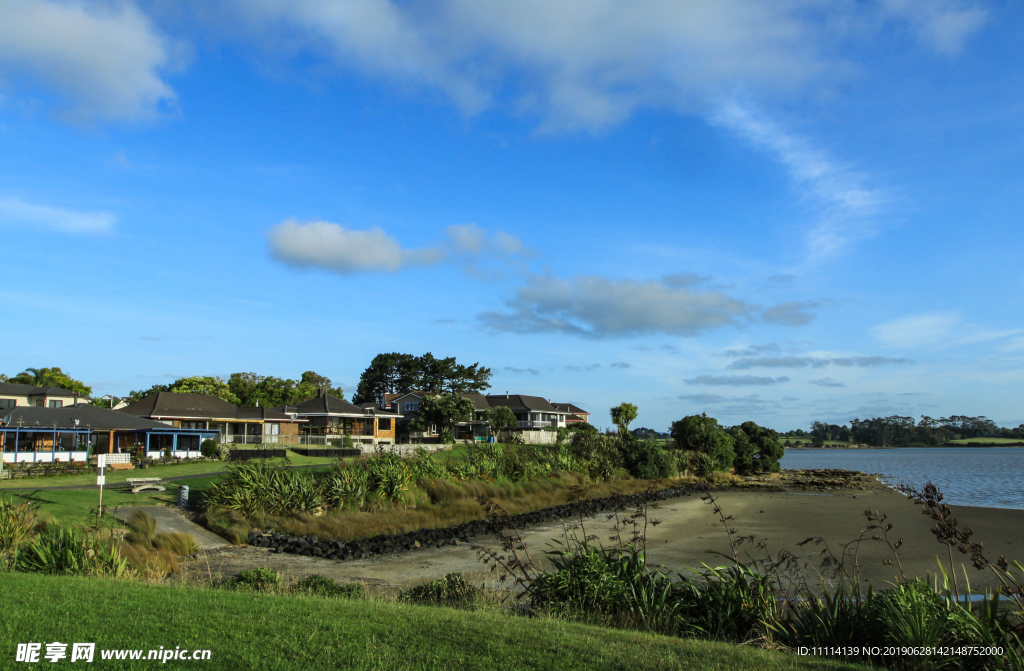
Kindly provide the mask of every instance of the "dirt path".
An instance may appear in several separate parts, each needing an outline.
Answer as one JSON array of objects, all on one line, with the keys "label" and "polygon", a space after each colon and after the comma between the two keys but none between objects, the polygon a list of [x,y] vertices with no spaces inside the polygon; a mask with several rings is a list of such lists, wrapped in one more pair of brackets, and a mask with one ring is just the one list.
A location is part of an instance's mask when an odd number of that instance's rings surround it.
[{"label": "dirt path", "polygon": [[207,550],[229,547],[227,541],[219,536],[192,522],[176,509],[164,506],[140,506],[117,509],[111,513],[124,521],[133,511],[142,510],[150,514],[157,523],[157,532],[182,532],[193,536],[197,541],[202,549]]},{"label": "dirt path", "polygon": [[[907,576],[935,575],[938,555],[946,561],[945,547],[938,544],[930,531],[931,523],[913,503],[882,485],[862,491],[816,493],[729,491],[716,495],[735,537],[753,536],[765,543],[773,555],[785,549],[817,567],[823,546],[811,543],[801,548],[796,544],[812,536],[823,536],[835,553],[842,553],[840,544],[855,540],[865,527],[865,509],[884,511],[894,526],[890,534],[891,540],[905,539],[899,555]],[[340,561],[271,552],[250,546],[220,548],[188,566],[190,571],[227,577],[250,568],[268,566],[284,574],[287,580],[298,580],[311,574],[320,574],[342,583],[361,582],[377,587],[407,588],[458,570],[479,583],[489,577],[473,546],[499,550],[496,539],[479,537],[469,544],[423,549],[360,560]],[[676,571],[707,564],[723,565],[727,559],[711,553],[732,554],[722,522],[698,496],[663,501],[651,516],[661,522],[648,528],[648,564]],[[990,556],[1024,559],[1024,511],[969,507],[954,508],[962,527],[972,527]],[[882,564],[893,556],[885,544],[870,540],[860,543],[859,562],[863,579],[881,587],[897,578],[899,567]],[[554,541],[564,539],[564,528],[556,524],[527,528],[522,535],[540,568],[550,568],[542,553]],[[603,514],[585,520],[586,534],[598,536],[596,541],[611,546],[612,525]],[[974,590],[995,585],[989,574],[965,566]],[[740,555],[765,556],[753,543],[745,542],[739,546]],[[963,576],[962,554],[954,557]],[[803,574],[817,580],[808,568]]]}]

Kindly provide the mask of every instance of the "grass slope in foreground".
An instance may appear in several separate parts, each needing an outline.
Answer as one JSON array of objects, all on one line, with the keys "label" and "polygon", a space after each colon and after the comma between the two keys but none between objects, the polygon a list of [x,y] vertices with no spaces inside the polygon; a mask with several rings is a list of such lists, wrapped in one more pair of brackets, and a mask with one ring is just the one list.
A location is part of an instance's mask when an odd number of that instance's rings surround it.
[{"label": "grass slope in foreground", "polygon": [[239,669],[497,669],[621,669],[631,671],[685,669],[773,670],[862,669],[867,667],[725,644],[673,638],[544,619],[527,619],[491,612],[470,612],[384,602],[269,595],[101,579],[8,573],[0,576],[0,599],[4,612],[0,627],[0,668],[13,667],[18,642],[96,642],[96,664],[106,669],[152,669],[158,661],[101,661],[99,649],[156,649],[162,646],[212,650],[210,661],[169,661],[166,668]]}]

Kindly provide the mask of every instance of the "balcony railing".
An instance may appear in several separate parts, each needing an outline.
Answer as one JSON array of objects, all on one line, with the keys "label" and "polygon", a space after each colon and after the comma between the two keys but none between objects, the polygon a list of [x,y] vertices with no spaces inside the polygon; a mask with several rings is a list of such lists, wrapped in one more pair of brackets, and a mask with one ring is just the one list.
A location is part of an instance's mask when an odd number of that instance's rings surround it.
[{"label": "balcony railing", "polygon": [[359,429],[347,429],[341,426],[333,427],[320,427],[312,426],[302,427],[301,432],[304,435],[321,436],[340,436],[344,435],[355,436],[374,436],[373,425]]},{"label": "balcony railing", "polygon": [[559,425],[557,420],[531,421],[518,421],[517,424],[519,429],[541,429],[551,427],[557,428]]}]

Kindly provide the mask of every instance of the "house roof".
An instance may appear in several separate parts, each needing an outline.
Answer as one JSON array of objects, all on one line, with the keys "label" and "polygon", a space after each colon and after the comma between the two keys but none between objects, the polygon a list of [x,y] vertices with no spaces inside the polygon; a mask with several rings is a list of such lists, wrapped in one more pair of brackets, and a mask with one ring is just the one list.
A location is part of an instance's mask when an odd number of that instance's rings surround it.
[{"label": "house roof", "polygon": [[391,416],[395,414],[379,409],[369,409],[355,405],[330,394],[321,394],[295,405],[278,407],[279,411],[290,414],[305,415],[323,415],[354,416],[381,415]]},{"label": "house roof", "polygon": [[25,396],[44,396],[67,397],[75,397],[75,393],[69,390],[57,387],[38,387],[33,385],[6,383],[0,383],[0,394],[6,395]]},{"label": "house roof", "polygon": [[211,395],[165,392],[155,392],[116,411],[141,417],[156,418],[166,418],[233,419],[237,418],[238,406]]},{"label": "house roof", "polygon": [[236,418],[239,419],[271,421],[272,422],[289,422],[294,421],[290,415],[275,409],[264,407],[238,407],[236,410]]},{"label": "house roof", "polygon": [[590,413],[570,403],[553,403],[552,405],[561,411],[570,413],[576,415],[589,415]]},{"label": "house roof", "polygon": [[473,402],[475,410],[485,410],[489,409],[490,405],[488,402],[487,397],[481,394],[463,393],[459,394],[462,398],[467,399]]},{"label": "house roof", "polygon": [[513,410],[521,410],[536,411],[552,413],[565,413],[556,408],[544,398],[540,397],[524,395],[487,395],[486,399],[490,407],[506,406]]},{"label": "house roof", "polygon": [[[99,430],[172,430],[172,428],[162,423],[89,404],[59,408],[23,407],[12,408],[0,417],[7,424],[18,427],[19,418],[25,427],[39,426],[41,428],[52,428],[55,421],[58,428],[73,428]],[[76,428],[74,423],[76,419],[80,422]]]}]

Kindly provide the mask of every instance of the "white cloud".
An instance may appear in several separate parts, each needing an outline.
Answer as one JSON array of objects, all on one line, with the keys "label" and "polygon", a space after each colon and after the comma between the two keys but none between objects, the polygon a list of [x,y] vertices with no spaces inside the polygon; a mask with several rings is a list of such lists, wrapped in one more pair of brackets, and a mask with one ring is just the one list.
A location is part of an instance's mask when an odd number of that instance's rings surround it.
[{"label": "white cloud", "polygon": [[327,56],[340,65],[399,82],[440,90],[469,114],[499,102],[543,117],[545,129],[599,128],[625,120],[639,107],[665,107],[702,113],[737,90],[767,92],[794,91],[822,77],[847,74],[848,66],[832,55],[838,40],[874,39],[888,22],[912,25],[925,44],[951,53],[984,21],[984,13],[954,0],[912,3],[908,0],[883,0],[878,3],[827,3],[820,0],[681,2],[661,0],[633,3],[616,0],[520,0],[513,3],[449,0],[427,3],[405,3],[392,0],[224,0],[264,44],[284,44]]},{"label": "white cloud", "polygon": [[81,212],[65,209],[27,203],[15,198],[0,199],[0,223],[15,226],[43,227],[70,233],[102,233],[109,232],[118,220],[113,214],[102,212]]},{"label": "white cloud", "polygon": [[691,335],[728,325],[741,324],[754,314],[754,308],[739,300],[717,291],[693,291],[653,281],[615,280],[592,276],[576,277],[568,280],[547,276],[534,276],[517,289],[515,298],[508,303],[512,311],[507,313],[487,312],[480,315],[482,323],[493,330],[517,333],[559,332],[595,338],[628,336],[652,333]]},{"label": "white cloud", "polygon": [[146,16],[131,2],[98,2],[34,0],[6,0],[0,3],[0,71],[17,84],[25,83],[30,87],[41,84],[65,100],[68,105],[62,115],[77,121],[100,119],[135,119],[152,115],[161,102],[172,101],[176,95],[160,75],[172,66],[174,45],[157,33]]},{"label": "white cloud", "polygon": [[405,268],[429,266],[447,262],[462,262],[471,263],[486,254],[491,258],[520,255],[527,252],[518,238],[501,232],[492,235],[473,224],[451,226],[446,230],[446,242],[431,247],[415,248],[403,248],[398,241],[377,226],[366,230],[353,230],[334,223],[318,221],[304,223],[291,219],[272,228],[267,234],[272,256],[278,260],[296,267],[316,267],[346,274],[365,272],[397,272]]},{"label": "white cloud", "polygon": [[913,347],[928,344],[940,343],[948,339],[952,329],[961,323],[961,318],[956,313],[935,313],[912,316],[895,320],[876,326],[872,330],[873,334],[878,341],[886,345],[900,347]]}]

